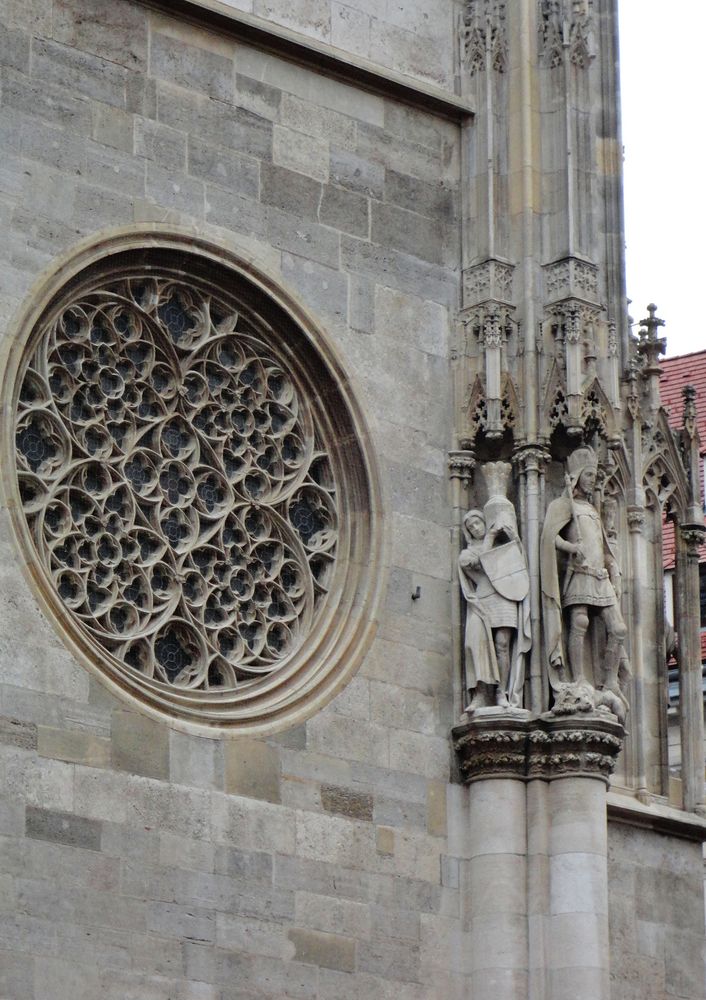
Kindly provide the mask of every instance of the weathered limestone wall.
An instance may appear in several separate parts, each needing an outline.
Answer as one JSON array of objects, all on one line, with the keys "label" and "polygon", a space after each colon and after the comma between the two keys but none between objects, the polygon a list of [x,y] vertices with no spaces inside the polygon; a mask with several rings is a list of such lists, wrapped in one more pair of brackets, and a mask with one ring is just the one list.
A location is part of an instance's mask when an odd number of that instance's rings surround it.
[{"label": "weathered limestone wall", "polygon": [[[451,668],[448,606],[451,571],[446,463],[451,417],[448,371],[450,318],[458,306],[458,142],[457,127],[159,15],[126,0],[0,0],[0,54],[4,62],[0,114],[0,313],[3,336],[37,276],[98,230],[159,221],[193,230],[252,258],[300,299],[331,334],[347,364],[373,427],[385,489],[390,560],[389,587],[376,641],[356,679],[328,708],[297,729],[266,740],[217,741],[185,735],[125,709],[76,662],[38,610],[5,517],[2,523],[0,642],[0,995],[18,1000],[277,997],[326,998],[464,996],[468,942],[460,916],[459,878],[464,790],[450,783]],[[338,35],[345,11],[335,3],[325,30],[299,5],[288,4],[290,23],[354,48],[351,35]],[[389,4],[387,30],[412,33]],[[425,59],[453,50],[447,43],[420,47]],[[374,12],[350,7],[346,18],[370,19]],[[425,75],[446,81],[451,67],[443,65]],[[385,46],[385,32],[371,31],[370,46]],[[275,16],[271,4],[255,12]]]},{"label": "weathered limestone wall", "polygon": [[610,823],[608,830],[609,872],[609,920],[611,951],[611,996],[616,1000],[665,1000],[678,997],[687,1000],[700,1000],[704,995],[704,899],[700,884],[703,868],[701,844],[617,823]]},{"label": "weathered limestone wall", "polygon": [[455,49],[453,40],[463,5],[456,0],[347,0],[344,4],[333,0],[291,0],[285,4],[280,0],[224,0],[227,6],[299,32],[305,35],[409,76],[453,90]]},{"label": "weathered limestone wall", "polygon": [[[20,1000],[251,1000],[262,998],[427,1000],[506,995],[524,1000],[529,981],[540,991],[556,942],[540,933],[547,915],[561,928],[578,909],[570,890],[579,839],[543,843],[551,803],[543,784],[526,811],[514,800],[497,816],[491,803],[469,816],[469,790],[453,781],[449,731],[455,723],[452,612],[458,551],[451,547],[447,452],[454,443],[450,375],[451,332],[460,304],[460,138],[458,126],[123,0],[0,0],[0,338],[11,336],[13,319],[42,272],[59,267],[83,240],[129,226],[173,225],[249,258],[306,306],[340,351],[371,426],[385,493],[389,575],[376,639],[355,680],[325,709],[301,726],[265,739],[212,740],[187,734],[132,711],[105,691],[74,658],[37,606],[5,513],[0,520],[0,996]],[[700,853],[692,844],[618,825],[611,827],[610,925],[615,1000],[702,996]],[[231,7],[453,91],[458,0],[288,0],[227,0]],[[605,977],[600,919],[590,955],[578,931],[553,965],[552,988],[573,989],[583,961],[589,985]],[[555,871],[555,899],[542,899],[544,864]],[[512,851],[498,850],[497,820],[505,815]],[[585,879],[577,901],[603,915]],[[498,884],[483,876],[494,867],[522,875]],[[598,3],[605,26],[614,25],[612,0]],[[535,862],[525,896],[525,849]],[[605,231],[619,244],[619,221]]]}]

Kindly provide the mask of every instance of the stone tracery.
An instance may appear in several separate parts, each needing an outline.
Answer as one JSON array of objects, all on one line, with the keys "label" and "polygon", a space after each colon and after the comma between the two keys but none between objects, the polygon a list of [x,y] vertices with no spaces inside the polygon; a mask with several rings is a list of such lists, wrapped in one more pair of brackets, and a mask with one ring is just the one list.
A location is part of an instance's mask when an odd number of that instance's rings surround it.
[{"label": "stone tracery", "polygon": [[37,555],[79,628],[104,650],[153,682],[184,689],[228,689],[272,671],[303,642],[332,577],[338,534],[338,509],[332,462],[316,431],[312,406],[278,352],[249,318],[233,311],[227,300],[155,271],[149,276],[111,281],[75,297],[41,329],[21,383],[15,437],[20,493]]}]

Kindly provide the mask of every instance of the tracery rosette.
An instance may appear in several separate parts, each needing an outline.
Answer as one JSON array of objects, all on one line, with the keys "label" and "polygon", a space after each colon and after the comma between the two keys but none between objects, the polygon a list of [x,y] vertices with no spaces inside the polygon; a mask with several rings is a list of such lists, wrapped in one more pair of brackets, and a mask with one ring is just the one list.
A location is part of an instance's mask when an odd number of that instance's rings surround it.
[{"label": "tracery rosette", "polygon": [[277,670],[307,637],[319,604],[327,594],[337,554],[339,499],[330,457],[317,431],[311,405],[279,349],[266,339],[266,332],[219,294],[155,272],[111,281],[82,291],[59,309],[40,331],[21,380],[15,434],[20,495],[36,552],[67,611],[94,642],[145,680],[159,685],[210,692],[233,689]]}]

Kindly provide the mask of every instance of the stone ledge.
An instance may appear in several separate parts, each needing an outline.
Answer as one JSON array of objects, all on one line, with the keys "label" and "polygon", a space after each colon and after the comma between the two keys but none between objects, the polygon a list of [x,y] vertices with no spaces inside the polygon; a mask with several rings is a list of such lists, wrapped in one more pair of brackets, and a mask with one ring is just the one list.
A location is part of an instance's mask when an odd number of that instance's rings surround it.
[{"label": "stone ledge", "polygon": [[145,6],[162,11],[171,16],[178,16],[279,55],[356,87],[384,96],[398,99],[410,105],[459,123],[474,115],[473,108],[465,101],[448,92],[387,69],[368,60],[343,51],[282,26],[225,5],[217,0],[141,0]]},{"label": "stone ledge", "polygon": [[478,714],[452,731],[453,743],[460,760],[460,768],[464,782],[504,777],[525,780],[537,779],[550,780],[565,777],[586,777],[599,778],[607,783],[623,743],[624,727],[611,715],[595,713],[555,716],[548,713],[538,717],[524,711],[489,710]]},{"label": "stone ledge", "polygon": [[651,830],[655,832],[698,842],[706,842],[706,817],[684,811],[656,801],[647,805],[627,795],[609,791],[607,795],[607,809],[609,822],[615,822]]}]

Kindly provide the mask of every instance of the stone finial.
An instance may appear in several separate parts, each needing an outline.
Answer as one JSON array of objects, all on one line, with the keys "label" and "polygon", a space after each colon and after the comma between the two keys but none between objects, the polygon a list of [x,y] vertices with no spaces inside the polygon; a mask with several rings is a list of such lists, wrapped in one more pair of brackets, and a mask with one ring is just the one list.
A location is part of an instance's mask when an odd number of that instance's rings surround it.
[{"label": "stone finial", "polygon": [[637,347],[638,353],[643,357],[648,370],[658,365],[660,355],[664,354],[666,349],[666,338],[658,336],[659,329],[665,325],[665,321],[656,316],[657,307],[654,303],[647,305],[648,317],[640,321],[639,339]]}]

